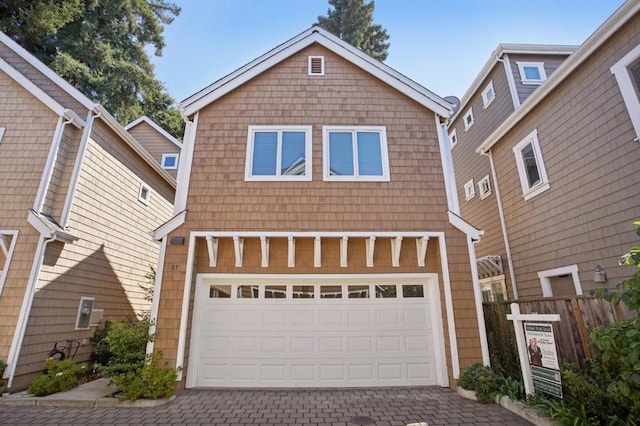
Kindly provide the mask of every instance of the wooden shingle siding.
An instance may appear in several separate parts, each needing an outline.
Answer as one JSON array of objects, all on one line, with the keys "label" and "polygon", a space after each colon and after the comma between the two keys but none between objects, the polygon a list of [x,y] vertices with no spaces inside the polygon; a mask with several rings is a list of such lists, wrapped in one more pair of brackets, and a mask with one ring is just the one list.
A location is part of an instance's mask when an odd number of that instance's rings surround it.
[{"label": "wooden shingle siding", "polygon": [[[442,165],[433,113],[330,51],[313,44],[201,110],[199,115],[187,203],[187,222],[167,237],[182,236],[188,241],[190,231],[445,231],[456,315],[470,316],[468,321],[457,321],[458,342],[462,365],[480,360],[477,322],[475,312],[466,237],[449,225]],[[296,238],[296,267],[287,268],[287,239],[271,239],[269,268],[261,268],[259,239],[245,239],[243,268],[234,267],[233,244],[230,238],[220,238],[218,267],[210,269],[205,239],[198,239],[194,274],[208,272],[287,274],[361,274],[435,272],[442,276],[437,238],[430,239],[426,267],[417,267],[415,241],[410,238],[403,240],[399,267],[391,267],[390,240],[381,238],[376,241],[374,268],[366,268],[364,239],[349,239],[349,263],[347,268],[340,268],[339,239],[322,238],[322,268],[313,267],[313,240]],[[313,175],[311,181],[266,182],[244,181],[248,129],[249,125],[312,125],[312,149]],[[345,126],[386,126],[391,182],[323,182],[322,126]],[[188,249],[186,245],[167,245],[155,348],[164,352],[165,357],[175,363]],[[309,77],[307,71],[307,56],[325,56],[325,75]],[[440,281],[444,323],[446,328],[444,290]],[[449,350],[448,336],[445,330],[445,346]]]},{"label": "wooden shingle siding", "polygon": [[516,89],[520,103],[522,103],[541,85],[531,84],[522,84],[522,78],[518,67],[517,62],[543,62],[547,78],[548,79],[558,67],[568,57],[564,55],[520,55],[514,54],[509,56],[510,63],[515,83]]},{"label": "wooden shingle siding", "polygon": [[[180,154],[180,148],[170,141],[144,121],[127,130],[153,157],[161,165],[162,155],[165,154]],[[166,171],[174,177],[177,177],[177,169],[170,169]]]},{"label": "wooden shingle siding", "polygon": [[[640,202],[638,165],[640,161],[640,154],[628,113],[610,67],[640,42],[640,16],[636,16],[626,24],[523,119],[493,148],[503,200],[514,263],[521,296],[539,295],[541,291],[537,271],[577,264],[584,292],[600,284],[592,283],[595,265],[600,265],[606,272],[609,286],[614,285],[633,272],[634,267],[617,267],[618,257],[637,242],[632,222],[638,219]],[[550,189],[524,202],[512,147],[536,128],[550,184]]]},{"label": "wooden shingle siding", "polygon": [[[150,285],[145,276],[157,262],[159,243],[153,241],[150,232],[171,217],[172,208],[172,188],[145,163],[100,120],[96,119],[83,164],[69,224],[69,231],[81,239],[71,244],[53,243],[48,246],[27,328],[16,375],[25,376],[41,369],[46,352],[52,348],[52,341],[64,342],[68,338],[89,338],[94,329],[74,331],[80,298],[84,296],[95,297],[94,309],[104,309],[104,316],[114,318],[133,317],[149,307],[141,287]],[[152,189],[149,206],[138,201],[138,191],[142,181]],[[82,347],[75,360],[87,360],[91,348]]]}]

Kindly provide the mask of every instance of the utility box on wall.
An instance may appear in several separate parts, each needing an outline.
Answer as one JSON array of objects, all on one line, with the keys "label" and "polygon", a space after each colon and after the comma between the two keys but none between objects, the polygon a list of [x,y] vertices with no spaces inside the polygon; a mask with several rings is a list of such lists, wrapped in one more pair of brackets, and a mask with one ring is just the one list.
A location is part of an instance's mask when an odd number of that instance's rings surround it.
[{"label": "utility box on wall", "polygon": [[81,297],[78,312],[76,324],[76,328],[77,330],[90,328],[91,317],[93,309],[95,298],[91,297]]}]

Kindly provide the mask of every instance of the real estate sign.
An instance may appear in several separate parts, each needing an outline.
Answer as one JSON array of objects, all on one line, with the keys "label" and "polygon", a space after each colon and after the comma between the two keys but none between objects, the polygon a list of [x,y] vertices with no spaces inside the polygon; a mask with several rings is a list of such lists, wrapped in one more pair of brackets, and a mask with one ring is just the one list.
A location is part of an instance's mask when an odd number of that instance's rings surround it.
[{"label": "real estate sign", "polygon": [[530,365],[534,388],[539,391],[544,392],[562,399],[561,373],[560,375],[556,346],[553,331],[553,326],[549,323],[529,323],[525,322],[524,326]]}]

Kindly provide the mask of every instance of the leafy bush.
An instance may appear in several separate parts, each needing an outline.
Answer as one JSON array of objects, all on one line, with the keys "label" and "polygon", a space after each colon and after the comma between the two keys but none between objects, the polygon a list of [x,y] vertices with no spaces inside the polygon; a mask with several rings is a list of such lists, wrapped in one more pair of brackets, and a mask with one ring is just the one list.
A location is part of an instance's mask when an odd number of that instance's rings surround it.
[{"label": "leafy bush", "polygon": [[111,326],[112,321],[108,320],[104,322],[101,322],[95,330],[89,341],[93,348],[90,358],[94,365],[94,367],[107,365],[110,360],[113,356],[106,338]]},{"label": "leafy bush", "polygon": [[520,379],[515,379],[508,376],[504,377],[503,375],[502,379],[502,383],[498,392],[501,396],[502,395],[508,396],[511,400],[518,401],[526,401],[526,395],[524,386],[524,382]]},{"label": "leafy bush", "polygon": [[465,368],[462,372],[457,382],[459,386],[465,389],[475,391],[478,401],[485,404],[495,402],[495,396],[500,389],[503,383],[503,378],[492,371],[491,368],[484,366],[480,363],[476,363],[470,367]]},{"label": "leafy bush", "polygon": [[0,377],[1,379],[4,374],[5,370],[7,366],[7,365],[4,361],[0,360]]},{"label": "leafy bush", "polygon": [[139,370],[116,375],[111,379],[117,388],[122,391],[120,395],[120,399],[129,400],[134,400],[142,398],[152,399],[167,398],[173,395],[173,390],[177,376],[177,370],[174,368],[169,368],[168,363],[164,363],[163,367],[158,366],[162,358],[162,353],[158,352],[148,356],[145,365]]},{"label": "leafy bush", "polygon": [[71,359],[67,359],[59,361],[52,358],[48,358],[45,363],[45,373],[35,379],[29,387],[28,392],[37,396],[44,396],[59,392],[63,392],[71,389],[79,385],[79,380],[78,376],[82,375],[87,367],[83,364],[77,364]]}]

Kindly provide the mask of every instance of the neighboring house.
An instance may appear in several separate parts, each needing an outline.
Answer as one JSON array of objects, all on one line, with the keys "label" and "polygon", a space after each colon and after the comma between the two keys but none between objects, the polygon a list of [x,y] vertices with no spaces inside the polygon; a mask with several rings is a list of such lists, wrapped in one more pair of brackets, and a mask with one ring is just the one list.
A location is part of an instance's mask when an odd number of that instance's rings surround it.
[{"label": "neighboring house", "polygon": [[444,123],[451,113],[450,103],[318,27],[314,26],[183,101],[181,107],[188,120],[180,162],[174,218],[158,229],[155,234],[162,242],[152,313],[157,320],[156,337],[149,350],[162,350],[166,359],[182,367],[181,386],[267,387],[315,387],[449,385],[463,366],[489,359],[472,244],[482,233],[460,220]]},{"label": "neighboring house", "polygon": [[[527,98],[515,97],[506,84],[498,82],[499,60],[510,61],[516,86],[518,78],[512,55],[492,58],[465,96],[460,110],[449,126],[453,160],[459,190],[462,217],[486,232],[481,242],[476,245],[480,271],[485,273],[488,293],[507,282],[509,297],[561,296],[586,294],[595,287],[614,286],[634,270],[620,267],[617,262],[620,255],[636,242],[633,221],[639,218],[640,195],[638,191],[640,155],[638,140],[640,133],[640,2],[626,1],[605,23],[554,70],[544,67],[547,78]],[[484,108],[482,102],[493,79],[493,100]],[[476,115],[465,133],[466,112],[472,107]],[[509,45],[501,45],[497,51],[508,51]],[[504,273],[504,282],[495,276],[499,273]],[[530,75],[541,75],[539,68]]]},{"label": "neighboring house", "polygon": [[76,360],[86,360],[91,349],[87,342],[99,319],[131,317],[148,308],[141,285],[149,285],[146,275],[157,262],[160,245],[151,238],[151,231],[171,217],[176,182],[104,108],[92,102],[5,35],[0,34],[0,360],[9,363],[4,375],[9,379],[9,391],[24,389],[42,371],[47,354],[56,343],[63,347],[68,339],[74,339],[72,354],[78,349]]},{"label": "neighboring house", "polygon": [[153,157],[172,177],[176,178],[179,158],[182,144],[156,123],[146,116],[142,116],[124,127]]}]

